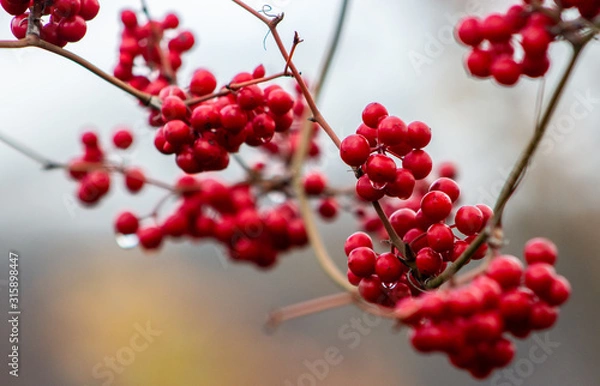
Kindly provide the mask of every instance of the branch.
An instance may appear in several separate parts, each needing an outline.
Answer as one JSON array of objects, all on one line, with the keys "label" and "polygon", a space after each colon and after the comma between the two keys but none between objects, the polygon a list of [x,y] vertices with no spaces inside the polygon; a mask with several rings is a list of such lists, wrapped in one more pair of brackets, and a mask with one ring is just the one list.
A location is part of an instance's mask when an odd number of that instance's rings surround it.
[{"label": "branch", "polygon": [[574,50],[571,59],[558,84],[554,91],[541,119],[536,128],[533,136],[517,162],[514,166],[496,202],[494,209],[494,215],[485,230],[479,234],[471,244],[455,262],[446,269],[442,274],[431,280],[426,285],[427,288],[437,288],[452,277],[465,265],[469,262],[475,251],[491,237],[500,234],[497,238],[501,240],[501,228],[503,212],[507,203],[523,178],[537,150],[555,110],[560,100],[567,83],[573,73],[576,64],[584,47],[591,39],[594,35],[590,35],[586,40],[582,40],[580,44],[573,45]]},{"label": "branch", "polygon": [[15,49],[15,48],[36,47],[63,57],[78,64],[109,83],[119,88],[139,100],[144,105],[156,109],[160,109],[161,103],[159,98],[143,92],[107,73],[83,58],[67,50],[42,40],[37,35],[29,34],[24,39],[13,41],[0,41],[0,48]]},{"label": "branch", "polygon": [[[23,155],[41,165],[43,170],[68,169],[71,167],[67,164],[54,161],[46,157],[9,137],[2,133],[0,133],[0,141]],[[79,171],[91,171],[100,169],[104,169],[108,171],[113,171],[124,175],[129,171],[125,167],[102,163],[82,163],[79,167],[74,170]],[[164,182],[147,177],[143,180],[148,184],[173,192],[178,192],[178,189]]]}]

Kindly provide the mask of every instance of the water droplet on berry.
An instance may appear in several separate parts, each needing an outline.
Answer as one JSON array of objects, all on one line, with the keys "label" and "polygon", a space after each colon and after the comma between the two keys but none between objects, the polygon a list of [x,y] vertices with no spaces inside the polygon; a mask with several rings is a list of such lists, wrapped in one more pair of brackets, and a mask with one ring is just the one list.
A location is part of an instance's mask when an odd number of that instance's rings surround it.
[{"label": "water droplet on berry", "polygon": [[381,183],[375,182],[371,180],[370,181],[370,182],[373,188],[377,190],[383,190],[387,185],[387,183]]},{"label": "water droplet on berry", "polygon": [[118,246],[123,249],[130,249],[134,248],[138,246],[139,242],[138,236],[135,234],[126,235],[122,234],[116,234],[115,239]]}]

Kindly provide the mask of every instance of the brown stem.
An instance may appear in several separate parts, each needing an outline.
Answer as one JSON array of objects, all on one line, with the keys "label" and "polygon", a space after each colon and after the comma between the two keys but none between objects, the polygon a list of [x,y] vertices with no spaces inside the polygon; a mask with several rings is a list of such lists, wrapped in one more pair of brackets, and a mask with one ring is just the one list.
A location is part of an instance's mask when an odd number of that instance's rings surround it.
[{"label": "brown stem", "polygon": [[29,35],[23,39],[15,41],[0,41],[0,48],[5,48],[12,49],[16,48],[35,47],[48,51],[72,61],[78,64],[104,80],[133,96],[140,101],[144,105],[156,109],[160,109],[161,103],[159,98],[138,90],[126,83],[107,73],[83,58],[69,51],[40,39],[37,35]]},{"label": "brown stem", "polygon": [[237,83],[233,83],[228,85],[223,89],[215,93],[195,98],[192,98],[185,101],[186,105],[190,106],[223,96],[225,96],[241,89],[241,88],[266,82],[277,79],[278,78],[290,76],[289,73],[284,71],[273,75],[261,78],[250,80],[245,82]]},{"label": "brown stem", "polygon": [[437,288],[456,274],[462,267],[468,263],[477,249],[487,241],[494,233],[499,231],[501,227],[503,213],[507,203],[523,178],[537,150],[555,110],[560,100],[567,83],[571,76],[582,51],[593,35],[591,35],[587,40],[583,40],[580,44],[572,46],[574,50],[570,61],[557,86],[554,91],[541,119],[534,132],[534,134],[519,159],[514,166],[497,199],[494,209],[494,215],[490,221],[485,231],[480,233],[460,257],[441,274],[427,283],[426,288]]}]

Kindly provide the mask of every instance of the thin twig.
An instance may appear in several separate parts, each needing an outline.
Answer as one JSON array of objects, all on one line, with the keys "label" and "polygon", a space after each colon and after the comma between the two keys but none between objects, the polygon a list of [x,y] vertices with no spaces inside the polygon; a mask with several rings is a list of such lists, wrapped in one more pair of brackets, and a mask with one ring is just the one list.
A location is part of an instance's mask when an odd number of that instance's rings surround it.
[{"label": "thin twig", "polygon": [[576,64],[584,47],[591,39],[591,35],[588,40],[583,40],[579,45],[573,45],[573,54],[567,67],[554,91],[541,119],[539,123],[535,129],[534,134],[519,159],[514,166],[497,199],[494,209],[494,215],[490,221],[485,231],[481,232],[459,258],[441,274],[427,283],[426,288],[437,288],[456,274],[464,265],[468,263],[475,252],[482,245],[496,232],[501,228],[503,212],[507,203],[526,173],[528,166],[532,160],[546,131],[547,127],[560,100],[566,85],[571,77]]},{"label": "thin twig", "polygon": [[30,47],[36,47],[48,51],[72,61],[78,64],[109,83],[117,87],[138,99],[144,105],[156,109],[160,109],[161,103],[159,98],[143,92],[107,73],[83,58],[67,50],[42,40],[37,35],[27,35],[24,39],[13,41],[0,41],[0,48],[6,48],[10,49]]}]

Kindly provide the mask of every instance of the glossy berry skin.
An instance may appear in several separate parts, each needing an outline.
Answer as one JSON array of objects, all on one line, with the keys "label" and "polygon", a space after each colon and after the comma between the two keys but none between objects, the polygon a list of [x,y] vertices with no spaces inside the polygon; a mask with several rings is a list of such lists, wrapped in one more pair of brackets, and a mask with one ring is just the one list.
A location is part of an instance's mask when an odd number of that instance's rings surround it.
[{"label": "glossy berry skin", "polygon": [[376,102],[368,104],[363,110],[362,115],[362,120],[365,125],[375,130],[378,126],[380,121],[387,116],[388,116],[388,112],[386,108],[382,105]]},{"label": "glossy berry skin", "polygon": [[572,291],[571,286],[567,279],[562,276],[557,276],[549,288],[547,293],[541,298],[552,306],[559,306],[565,303],[570,297]]},{"label": "glossy berry skin", "polygon": [[452,202],[449,196],[443,192],[437,191],[432,191],[423,196],[421,203],[421,209],[425,216],[435,222],[444,220],[450,213],[452,209]]},{"label": "glossy berry skin", "polygon": [[522,39],[522,45],[526,55],[530,57],[536,57],[545,56],[545,55],[552,40],[551,36],[544,27],[539,27],[533,26],[525,29],[521,31]]},{"label": "glossy berry skin", "polygon": [[366,166],[366,172],[370,180],[376,183],[383,183],[394,182],[396,178],[396,165],[393,159],[385,155],[381,154],[376,154],[371,156],[367,159]]},{"label": "glossy berry skin", "polygon": [[458,230],[462,233],[468,236],[477,233],[482,227],[484,223],[484,218],[483,214],[479,208],[475,206],[464,206],[459,208],[455,216],[455,224]]},{"label": "glossy berry skin", "polygon": [[367,247],[360,247],[351,251],[348,257],[348,267],[356,276],[364,278],[372,275],[375,271],[375,264],[377,256],[375,252],[371,249]]},{"label": "glossy berry skin", "polygon": [[367,175],[363,175],[357,180],[356,187],[356,192],[359,197],[366,201],[377,201],[385,196],[384,190],[379,190],[374,188],[372,183]]},{"label": "glossy berry skin", "polygon": [[468,56],[466,60],[466,64],[467,68],[472,75],[479,78],[488,78],[491,74],[491,69],[493,58],[490,52],[485,50],[475,48],[471,51]]},{"label": "glossy berry skin", "polygon": [[130,169],[125,172],[125,180],[126,188],[132,193],[137,193],[142,189],[145,184],[146,180],[145,174],[141,170],[137,169]]},{"label": "glossy berry skin", "polygon": [[545,238],[540,237],[529,240],[526,244],[524,248],[524,257],[527,263],[531,265],[538,262],[546,263],[552,265],[554,265],[556,262],[558,254],[558,250],[555,244],[551,241]]},{"label": "glossy berry skin", "polygon": [[406,141],[409,145],[415,149],[420,149],[426,147],[430,142],[432,137],[431,128],[424,123],[419,121],[415,121],[410,123],[407,128],[407,137]]},{"label": "glossy berry skin", "polygon": [[373,250],[373,242],[371,238],[367,233],[361,232],[356,232],[349,236],[344,245],[344,250],[347,257],[353,249],[361,247],[365,247]]},{"label": "glossy berry skin", "polygon": [[191,142],[193,138],[191,128],[184,122],[180,120],[174,120],[167,123],[163,128],[165,135],[166,140],[173,145],[180,145]]},{"label": "glossy berry skin", "polygon": [[402,120],[397,117],[393,116],[388,116],[380,120],[377,130],[378,139],[379,143],[384,145],[391,146],[397,145],[401,143],[407,139],[408,129],[406,125]]},{"label": "glossy berry skin", "polygon": [[535,263],[526,268],[524,284],[538,296],[542,295],[548,292],[555,280],[556,273],[553,266],[545,263]]},{"label": "glossy berry skin", "polygon": [[85,20],[81,16],[77,15],[71,18],[63,20],[59,25],[58,32],[61,38],[68,42],[76,42],[80,40],[84,37],[87,30],[87,26]]},{"label": "glossy berry skin", "polygon": [[430,248],[437,252],[444,252],[449,250],[453,248],[454,244],[454,235],[451,229],[447,225],[438,223],[439,224],[433,224],[427,231],[427,241]]},{"label": "glossy berry skin", "polygon": [[369,143],[366,138],[361,135],[354,134],[347,137],[342,141],[340,149],[340,155],[343,161],[350,166],[357,167],[365,163],[371,152],[371,149]]},{"label": "glossy berry skin", "polygon": [[389,221],[399,237],[403,238],[409,230],[415,228],[415,219],[416,215],[414,211],[409,208],[401,208],[396,211],[389,217]]},{"label": "glossy berry skin", "polygon": [[139,225],[139,221],[137,217],[133,213],[129,212],[122,212],[117,218],[115,222],[115,231],[118,233],[127,235],[128,234],[133,234],[137,232]]},{"label": "glossy berry skin", "polygon": [[401,199],[408,199],[413,193],[416,181],[414,177],[411,172],[405,169],[401,168],[396,168],[396,175],[394,181],[388,183],[385,187],[385,194],[391,197],[397,197]]},{"label": "glossy berry skin", "polygon": [[439,253],[430,248],[423,248],[417,253],[416,258],[416,262],[417,268],[421,274],[428,276],[432,275],[438,272],[442,265],[442,259]]},{"label": "glossy berry skin", "polygon": [[517,287],[521,283],[521,279],[523,274],[523,265],[516,257],[508,255],[504,255],[494,258],[491,262],[487,270],[487,276],[495,280],[505,290]]},{"label": "glossy berry skin", "polygon": [[516,84],[521,74],[521,69],[518,63],[515,62],[512,58],[508,57],[501,57],[494,61],[491,67],[491,73],[495,80],[499,83],[503,85],[510,86]]},{"label": "glossy berry skin", "polygon": [[113,136],[113,142],[115,146],[116,147],[124,150],[129,148],[133,142],[133,136],[131,132],[129,130],[125,129],[121,129],[121,130],[116,131]]},{"label": "glossy berry skin", "polygon": [[430,187],[429,186],[429,191],[440,191],[446,193],[450,198],[452,202],[456,202],[460,195],[460,188],[458,184],[453,180],[449,178],[445,177],[441,177],[432,183]]},{"label": "glossy berry skin", "polygon": [[313,172],[306,175],[304,181],[304,189],[307,195],[311,195],[315,196],[323,193],[326,187],[327,182],[325,176],[321,173],[317,172]]},{"label": "glossy berry skin", "polygon": [[359,292],[362,297],[368,302],[373,303],[378,303],[382,301],[385,297],[385,295],[381,288],[381,280],[375,276],[370,276],[372,277],[363,278],[360,283],[358,287]]},{"label": "glossy berry skin", "polygon": [[510,38],[512,33],[511,26],[507,21],[503,15],[497,14],[492,14],[484,19],[481,25],[481,30],[484,38],[492,42],[505,42]]},{"label": "glossy berry skin", "polygon": [[194,72],[190,85],[190,92],[197,96],[202,96],[207,95],[211,93],[216,89],[217,83],[215,76],[208,70],[201,69]]},{"label": "glossy berry skin", "polygon": [[138,230],[137,233],[139,240],[140,244],[143,248],[148,250],[157,249],[161,246],[163,239],[163,235],[162,230],[158,227],[149,227],[142,229]]},{"label": "glossy berry skin", "polygon": [[382,282],[391,283],[398,281],[403,273],[405,272],[404,265],[400,261],[398,257],[391,253],[385,253],[380,255],[377,259],[375,263],[375,274],[380,278]]},{"label": "glossy berry skin", "polygon": [[466,45],[475,47],[479,45],[483,40],[483,33],[481,29],[481,24],[480,20],[474,17],[467,17],[461,21],[457,30],[457,35],[460,41]]},{"label": "glossy berry skin", "polygon": [[269,92],[267,99],[267,105],[272,112],[277,115],[284,115],[293,108],[294,102],[293,98],[285,90],[280,89]]},{"label": "glossy berry skin", "polygon": [[402,163],[402,167],[410,171],[413,175],[416,180],[421,180],[427,177],[431,172],[433,165],[432,161],[429,155],[425,151],[418,149],[420,150],[414,150],[408,153],[404,158]]}]

